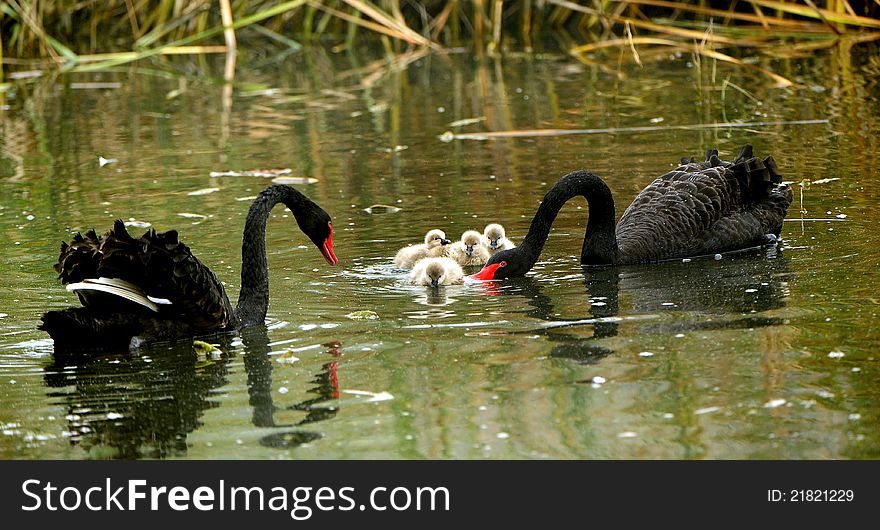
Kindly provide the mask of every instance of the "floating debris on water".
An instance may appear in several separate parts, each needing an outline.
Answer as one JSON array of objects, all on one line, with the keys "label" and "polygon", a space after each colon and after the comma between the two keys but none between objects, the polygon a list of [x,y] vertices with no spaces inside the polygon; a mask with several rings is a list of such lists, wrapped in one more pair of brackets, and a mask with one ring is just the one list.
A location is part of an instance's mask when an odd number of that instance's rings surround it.
[{"label": "floating debris on water", "polygon": [[139,221],[133,218],[129,218],[129,220],[123,223],[126,227],[147,228],[152,227],[151,223],[144,221]]},{"label": "floating debris on water", "polygon": [[373,214],[396,213],[402,210],[400,208],[395,206],[380,204],[375,204],[371,206],[364,209],[365,212],[369,214]]},{"label": "floating debris on water", "polygon": [[443,135],[438,136],[438,139],[443,142],[446,143],[452,142],[455,138],[455,134],[451,131],[447,131],[442,134]]},{"label": "floating debris on water", "polygon": [[119,413],[111,412],[106,414],[106,418],[109,420],[116,420],[121,419],[125,416]]},{"label": "floating debris on water", "polygon": [[716,254],[715,253],[714,258],[716,261],[721,260],[723,256],[720,254]]},{"label": "floating debris on water", "polygon": [[715,406],[711,406],[709,407],[701,408],[694,411],[695,416],[696,415],[702,415],[716,412],[720,410],[720,407]]},{"label": "floating debris on water", "polygon": [[647,351],[643,351],[639,353],[638,356],[643,357],[650,357],[654,356],[654,353],[652,352]]},{"label": "floating debris on water", "polygon": [[179,213],[176,215],[186,218],[205,219],[209,216],[206,215],[194,213],[182,212],[184,213]]},{"label": "floating debris on water", "polygon": [[294,350],[288,349],[276,357],[276,362],[283,364],[292,364],[301,360],[294,355]]},{"label": "floating debris on water", "polygon": [[122,84],[117,81],[86,81],[88,82],[72,83],[70,85],[71,90],[112,90],[118,88],[122,88]]},{"label": "floating debris on water", "polygon": [[470,118],[457,120],[449,123],[448,126],[451,127],[460,127],[474,124],[482,122],[486,120],[486,117],[482,116],[484,117]]},{"label": "floating debris on water", "polygon": [[499,439],[507,439],[510,437],[509,433],[504,432],[500,432],[496,434],[496,437]]},{"label": "floating debris on water", "polygon": [[102,157],[104,156],[99,156],[99,167],[103,167],[109,164],[112,164],[118,162],[118,160],[113,158],[109,159]]},{"label": "floating debris on water", "polygon": [[682,261],[682,263],[688,263],[692,261],[692,259],[690,258],[683,258]]},{"label": "floating debris on water", "polygon": [[386,391],[382,391],[377,393],[367,391],[355,390],[342,390],[343,393],[351,394],[359,396],[365,396],[369,397],[363,402],[377,402],[386,401],[394,399],[393,395]]},{"label": "floating debris on water", "polygon": [[407,149],[408,149],[408,145],[397,145],[393,148],[386,148],[383,150],[387,153],[398,153]]},{"label": "floating debris on water", "polygon": [[352,320],[375,320],[379,319],[379,315],[375,312],[370,310],[363,310],[359,311],[354,311],[344,316]]},{"label": "floating debris on water", "polygon": [[838,359],[843,358],[845,354],[843,352],[839,351],[832,351],[828,353],[828,357],[834,359]]},{"label": "floating debris on water", "polygon": [[220,191],[220,188],[213,187],[215,188],[204,188],[187,193],[188,196],[198,196],[210,194],[215,192]]},{"label": "floating debris on water", "polygon": [[848,415],[848,419],[852,421],[857,421],[861,419],[861,415],[858,413],[852,413]]},{"label": "floating debris on water", "polygon": [[777,398],[779,399],[773,399],[767,402],[762,406],[765,408],[776,408],[786,403],[786,400],[781,398]]},{"label": "floating debris on water", "polygon": [[278,392],[280,394],[286,394],[290,391],[289,390],[287,387],[281,386],[283,387],[279,387]]},{"label": "floating debris on water", "polygon": [[835,177],[833,178],[825,178],[810,182],[811,186],[813,184],[824,184],[835,181],[840,179],[839,177]]},{"label": "floating debris on water", "polygon": [[222,350],[219,349],[218,345],[213,344],[198,340],[194,340],[193,345],[194,351],[198,354],[202,355],[206,355],[216,353],[222,353]]},{"label": "floating debris on water", "polygon": [[605,383],[606,381],[607,380],[603,377],[599,376],[594,376],[591,380],[592,383],[596,385],[600,385]]},{"label": "floating debris on water", "polygon": [[240,171],[213,171],[209,173],[209,177],[224,177],[228,176],[235,177],[257,177],[272,178],[290,175],[293,171],[289,168],[278,168],[274,169],[259,169]]},{"label": "floating debris on water", "polygon": [[638,434],[632,431],[625,431],[617,434],[617,437],[622,439],[631,438],[636,438]]}]

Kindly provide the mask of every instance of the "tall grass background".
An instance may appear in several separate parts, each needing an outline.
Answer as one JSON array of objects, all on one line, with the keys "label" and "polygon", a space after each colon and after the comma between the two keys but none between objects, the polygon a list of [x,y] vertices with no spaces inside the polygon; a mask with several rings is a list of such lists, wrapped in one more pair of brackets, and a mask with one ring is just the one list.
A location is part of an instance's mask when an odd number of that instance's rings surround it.
[{"label": "tall grass background", "polygon": [[4,0],[0,5],[0,59],[7,65],[23,64],[43,68],[98,69],[161,54],[232,53],[240,40],[268,39],[292,48],[317,39],[330,40],[338,47],[350,45],[363,31],[381,37],[388,51],[416,48],[437,49],[466,46],[479,54],[492,54],[510,50],[532,52],[540,35],[555,34],[571,54],[585,61],[588,54],[604,48],[626,50],[630,60],[639,61],[659,49],[678,48],[723,60],[738,61],[727,49],[752,48],[768,54],[798,54],[848,41],[880,40],[880,2],[876,0],[741,0],[732,2],[651,0],[431,0],[425,1],[389,0]]}]

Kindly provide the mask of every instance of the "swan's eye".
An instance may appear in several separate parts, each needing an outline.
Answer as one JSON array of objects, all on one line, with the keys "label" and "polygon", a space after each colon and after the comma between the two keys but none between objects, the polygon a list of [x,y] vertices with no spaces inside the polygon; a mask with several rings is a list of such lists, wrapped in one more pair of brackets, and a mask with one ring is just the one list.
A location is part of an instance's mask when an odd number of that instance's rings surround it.
[{"label": "swan's eye", "polygon": [[507,266],[507,262],[506,261],[502,261],[499,263],[499,267],[505,267]]}]

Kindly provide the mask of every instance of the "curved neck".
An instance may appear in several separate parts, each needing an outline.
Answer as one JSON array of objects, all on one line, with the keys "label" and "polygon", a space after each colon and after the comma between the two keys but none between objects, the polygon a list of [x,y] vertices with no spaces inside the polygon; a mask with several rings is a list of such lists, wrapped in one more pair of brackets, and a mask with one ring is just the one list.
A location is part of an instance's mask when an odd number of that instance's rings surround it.
[{"label": "curved neck", "polygon": [[250,207],[244,227],[242,249],[241,288],[235,312],[241,326],[263,325],[269,302],[269,278],[266,247],[266,226],[271,211],[276,204],[283,203],[294,212],[307,199],[295,189],[287,186],[272,186],[260,193]]},{"label": "curved neck", "polygon": [[518,248],[531,268],[538,259],[548,236],[553,223],[563,205],[572,198],[579,195],[586,198],[589,208],[589,217],[581,257],[582,264],[592,264],[613,263],[617,258],[618,249],[615,234],[615,209],[610,189],[597,175],[584,171],[578,171],[569,174],[559,180],[546,194],[533,219],[528,233]]}]

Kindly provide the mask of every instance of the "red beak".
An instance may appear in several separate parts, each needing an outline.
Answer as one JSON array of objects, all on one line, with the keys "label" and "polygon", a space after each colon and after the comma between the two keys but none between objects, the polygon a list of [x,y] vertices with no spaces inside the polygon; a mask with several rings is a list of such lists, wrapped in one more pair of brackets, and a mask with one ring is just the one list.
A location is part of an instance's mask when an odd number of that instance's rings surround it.
[{"label": "red beak", "polygon": [[332,226],[329,222],[328,224],[330,227],[330,235],[326,239],[323,244],[320,250],[322,255],[329,264],[334,265],[338,264],[339,262],[338,258],[336,257],[332,243],[332,239],[333,231]]},{"label": "red beak", "polygon": [[472,280],[493,280],[495,274],[497,270],[501,265],[500,263],[494,263],[496,264],[487,265],[482,268],[478,273],[465,277]]}]

